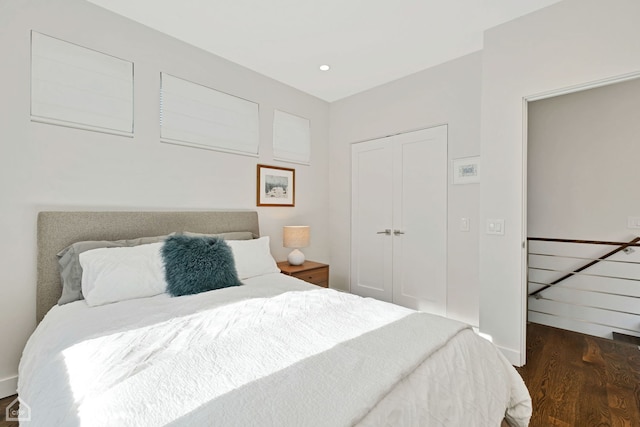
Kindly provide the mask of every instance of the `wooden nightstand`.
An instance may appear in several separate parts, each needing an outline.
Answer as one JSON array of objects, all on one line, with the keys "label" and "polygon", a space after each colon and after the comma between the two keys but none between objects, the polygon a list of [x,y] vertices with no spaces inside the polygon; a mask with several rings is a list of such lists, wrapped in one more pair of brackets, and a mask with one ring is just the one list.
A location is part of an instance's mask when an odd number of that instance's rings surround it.
[{"label": "wooden nightstand", "polygon": [[329,278],[329,265],[311,261],[305,261],[302,265],[294,266],[289,265],[288,261],[284,261],[276,264],[282,273],[322,287],[328,288]]}]

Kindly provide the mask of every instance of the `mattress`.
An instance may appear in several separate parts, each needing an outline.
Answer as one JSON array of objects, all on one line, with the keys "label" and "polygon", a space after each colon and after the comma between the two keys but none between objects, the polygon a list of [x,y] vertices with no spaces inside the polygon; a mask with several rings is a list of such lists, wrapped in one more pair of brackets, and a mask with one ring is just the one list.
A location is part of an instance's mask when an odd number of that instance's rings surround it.
[{"label": "mattress", "polygon": [[215,425],[228,426],[498,426],[505,416],[513,426],[527,426],[532,406],[526,387],[515,370],[491,343],[476,335],[466,324],[366,298],[315,286],[275,272],[245,280],[244,285],[177,298],[161,295],[90,307],[83,301],[52,307],[29,340],[20,363],[18,391],[21,398],[31,409],[31,425],[107,426],[114,425],[149,426]]}]

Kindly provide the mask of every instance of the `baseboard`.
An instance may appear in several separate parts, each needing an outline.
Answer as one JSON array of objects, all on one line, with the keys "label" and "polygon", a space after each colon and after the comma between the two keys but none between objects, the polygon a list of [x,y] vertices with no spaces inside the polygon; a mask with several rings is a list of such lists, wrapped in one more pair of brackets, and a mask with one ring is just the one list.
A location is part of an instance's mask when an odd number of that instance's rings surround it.
[{"label": "baseboard", "polygon": [[18,375],[0,380],[0,398],[3,398],[9,396],[15,395],[17,392],[17,387]]},{"label": "baseboard", "polygon": [[518,367],[522,365],[520,352],[507,348],[499,346],[497,346],[498,348],[501,352],[513,366],[518,366]]}]

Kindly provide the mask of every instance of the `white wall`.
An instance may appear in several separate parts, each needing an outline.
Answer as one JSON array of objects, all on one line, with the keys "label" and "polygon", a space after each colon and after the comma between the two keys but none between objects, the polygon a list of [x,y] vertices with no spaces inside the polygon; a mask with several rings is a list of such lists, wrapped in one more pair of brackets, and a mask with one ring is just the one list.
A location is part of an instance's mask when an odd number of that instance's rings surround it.
[{"label": "white wall", "polygon": [[640,78],[633,80],[532,102],[528,109],[528,237],[542,237],[591,240],[628,241],[640,233],[640,229],[627,229],[627,216],[640,216],[640,201],[637,174],[640,155]]},{"label": "white wall", "polygon": [[[3,237],[0,243],[0,324],[4,326],[0,344],[0,396],[15,393],[15,377],[22,348],[35,326],[36,216],[39,210],[171,210],[256,209],[256,162],[296,168],[296,208],[259,208],[261,233],[272,237],[272,250],[277,259],[285,259],[287,250],[281,247],[281,229],[282,225],[303,224],[312,226],[312,244],[305,252],[309,259],[327,262],[329,258],[328,215],[328,135],[329,105],[323,101],[80,0],[3,0],[0,4],[0,50],[2,57],[0,88],[0,221]],[[128,60],[135,63],[135,138],[130,138],[30,122],[30,29]],[[248,157],[159,143],[159,76],[162,71],[260,103],[260,158]],[[312,166],[304,166],[272,161],[272,120],[274,108],[310,118],[312,134]]]},{"label": "white wall", "polygon": [[[349,289],[350,234],[350,189],[351,171],[350,152],[352,143],[416,129],[448,124],[448,159],[479,155],[481,72],[482,55],[478,52],[341,100],[331,104],[330,189],[331,278],[333,285],[345,290]],[[448,291],[447,316],[478,325],[478,225],[479,185],[450,185],[448,189]],[[459,222],[462,217],[471,218],[471,232],[459,232]]]},{"label": "white wall", "polygon": [[513,364],[521,364],[524,359],[524,329],[525,313],[523,280],[524,276],[523,238],[526,234],[524,204],[524,162],[523,141],[525,130],[523,97],[626,74],[640,70],[640,28],[637,24],[637,18],[640,14],[640,3],[636,0],[567,0],[485,32],[482,79],[482,132],[481,147],[483,168],[480,201],[480,219],[483,223],[489,218],[505,218],[505,236],[480,235],[480,330],[491,335]]}]

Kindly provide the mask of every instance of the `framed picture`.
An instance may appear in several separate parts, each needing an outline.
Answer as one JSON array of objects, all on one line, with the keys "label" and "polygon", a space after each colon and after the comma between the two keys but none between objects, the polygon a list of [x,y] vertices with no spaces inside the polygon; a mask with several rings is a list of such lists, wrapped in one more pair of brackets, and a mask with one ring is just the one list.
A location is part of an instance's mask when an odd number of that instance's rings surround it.
[{"label": "framed picture", "polygon": [[287,168],[257,164],[257,206],[295,206],[295,170]]},{"label": "framed picture", "polygon": [[453,160],[453,184],[463,184],[480,183],[480,159],[479,155],[474,157],[468,157]]}]

